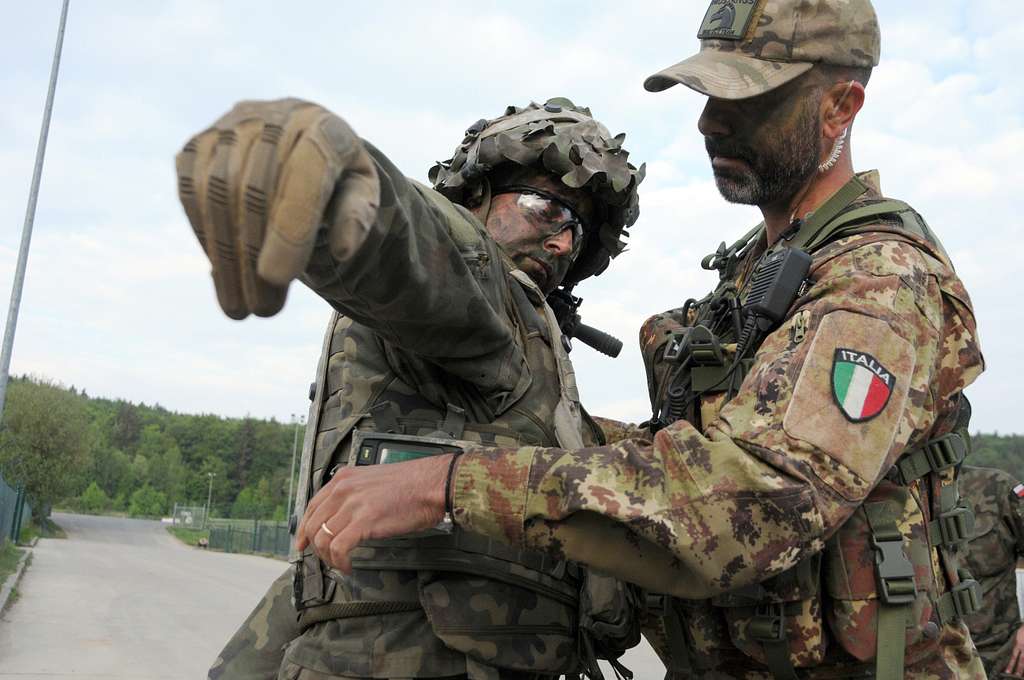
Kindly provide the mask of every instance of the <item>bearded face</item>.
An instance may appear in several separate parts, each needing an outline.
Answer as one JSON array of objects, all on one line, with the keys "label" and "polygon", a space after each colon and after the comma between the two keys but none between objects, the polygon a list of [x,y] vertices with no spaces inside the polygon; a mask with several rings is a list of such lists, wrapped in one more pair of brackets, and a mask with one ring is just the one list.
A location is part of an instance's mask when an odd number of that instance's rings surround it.
[{"label": "bearded face", "polygon": [[788,200],[800,190],[816,171],[819,161],[821,140],[820,97],[806,87],[794,88],[792,83],[757,97],[739,101],[709,100],[699,122],[719,192],[730,202],[757,205],[769,205]]}]

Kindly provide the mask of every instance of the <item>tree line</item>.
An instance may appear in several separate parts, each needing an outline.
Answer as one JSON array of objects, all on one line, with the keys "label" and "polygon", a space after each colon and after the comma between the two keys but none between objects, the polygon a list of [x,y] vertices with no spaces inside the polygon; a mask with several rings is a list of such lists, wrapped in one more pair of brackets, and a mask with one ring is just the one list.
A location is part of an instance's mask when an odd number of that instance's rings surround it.
[{"label": "tree line", "polygon": [[135,516],[169,515],[175,504],[204,505],[210,491],[212,516],[285,519],[295,425],[272,420],[175,413],[157,405],[91,397],[83,390],[32,377],[20,377],[9,383],[0,442],[0,470],[8,482],[25,486],[41,511],[53,505],[86,512],[122,512]]},{"label": "tree line", "polygon": [[[30,376],[10,380],[0,439],[0,472],[9,482],[26,486],[35,508],[44,513],[53,504],[84,512],[121,512],[136,516],[167,516],[175,504],[203,505],[211,492],[211,515],[236,518],[285,519],[295,424],[252,418],[227,418],[211,414],[180,414],[155,405],[91,397],[81,390]],[[1024,481],[1024,435],[973,434],[970,464],[1003,469]]]}]

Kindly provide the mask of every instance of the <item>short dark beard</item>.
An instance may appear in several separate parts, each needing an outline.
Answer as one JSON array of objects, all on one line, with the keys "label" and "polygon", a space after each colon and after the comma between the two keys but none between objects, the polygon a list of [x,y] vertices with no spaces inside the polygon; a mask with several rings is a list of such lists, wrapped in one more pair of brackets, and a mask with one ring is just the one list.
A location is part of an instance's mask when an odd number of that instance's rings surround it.
[{"label": "short dark beard", "polygon": [[710,157],[721,156],[738,158],[746,162],[750,169],[741,172],[714,170],[716,184],[723,197],[730,202],[754,205],[771,205],[790,198],[797,193],[817,169],[819,152],[818,142],[821,131],[817,101],[812,97],[803,99],[803,105],[794,129],[787,134],[766,135],[760,144],[748,144],[739,139],[707,137],[704,143]]}]

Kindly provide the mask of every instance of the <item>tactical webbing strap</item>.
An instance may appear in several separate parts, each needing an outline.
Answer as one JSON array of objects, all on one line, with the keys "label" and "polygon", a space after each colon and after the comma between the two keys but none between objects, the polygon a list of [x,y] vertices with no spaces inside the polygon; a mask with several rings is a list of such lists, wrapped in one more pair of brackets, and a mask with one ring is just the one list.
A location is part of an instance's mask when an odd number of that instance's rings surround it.
[{"label": "tactical webbing strap", "polygon": [[787,605],[783,603],[765,603],[758,606],[757,612],[747,625],[747,633],[750,638],[761,643],[764,650],[766,663],[775,680],[797,680],[796,672],[791,660],[785,620],[787,613],[791,615],[798,612],[800,603],[796,601],[794,609],[787,610]]},{"label": "tactical webbing strap", "polygon": [[969,540],[973,537],[975,522],[975,516],[971,507],[961,500],[950,509],[942,511],[939,516],[928,524],[928,533],[929,541],[932,546],[942,545],[947,547],[954,546]]},{"label": "tactical webbing strap", "polygon": [[854,201],[866,192],[869,188],[855,175],[822,205],[813,212],[800,226],[796,234],[789,238],[780,240],[776,247],[785,242],[788,247],[813,252],[809,245],[813,242],[819,244],[828,238],[835,229],[830,229],[830,222]]},{"label": "tactical webbing strap", "polygon": [[896,522],[902,511],[900,504],[894,501],[874,503],[865,503],[863,507],[870,527],[872,546],[876,551],[876,576],[878,600],[876,670],[877,680],[901,680],[904,676],[905,637],[908,618],[917,595],[917,589],[913,565],[904,552],[904,538]]},{"label": "tactical webbing strap", "polygon": [[391,614],[414,611],[422,609],[420,601],[411,602],[403,601],[351,601],[340,603],[331,603],[302,610],[299,615],[299,626],[304,631],[319,622],[337,619]]},{"label": "tactical webbing strap", "polygon": [[980,585],[972,576],[967,569],[961,568],[957,570],[959,583],[948,592],[939,597],[935,605],[939,616],[940,622],[944,625],[960,620],[967,616],[980,610],[982,606],[982,593]]},{"label": "tactical webbing strap", "polygon": [[539,552],[519,550],[479,535],[457,530],[452,534],[364,541],[352,553],[351,561],[353,568],[373,570],[428,570],[473,574],[528,589],[572,606],[578,605],[580,570],[575,563],[556,560]]},{"label": "tactical webbing strap", "polygon": [[964,432],[955,431],[929,441],[920,448],[912,450],[899,458],[894,467],[895,481],[904,486],[933,472],[939,472],[963,463],[969,451],[969,440]]},{"label": "tactical webbing strap", "polygon": [[647,612],[658,618],[662,625],[669,651],[669,677],[674,677],[678,674],[685,677],[692,671],[689,652],[684,634],[680,617],[673,604],[671,596],[664,594],[647,593],[645,603]]}]

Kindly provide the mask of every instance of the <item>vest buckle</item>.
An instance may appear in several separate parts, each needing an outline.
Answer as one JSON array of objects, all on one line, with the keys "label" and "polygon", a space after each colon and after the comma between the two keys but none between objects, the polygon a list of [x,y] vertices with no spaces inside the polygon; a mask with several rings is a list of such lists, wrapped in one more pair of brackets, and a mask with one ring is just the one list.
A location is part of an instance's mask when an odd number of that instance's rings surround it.
[{"label": "vest buckle", "polygon": [[917,588],[912,564],[904,552],[902,537],[893,539],[880,539],[872,534],[872,547],[877,551],[875,568],[878,585],[879,597],[885,604],[900,605],[913,603],[917,595]]},{"label": "vest buckle", "polygon": [[955,545],[968,540],[972,537],[975,525],[975,516],[972,509],[961,500],[954,508],[940,514],[937,520],[930,523],[929,530],[929,537],[933,545]]},{"label": "vest buckle", "polygon": [[784,603],[764,603],[757,606],[756,610],[747,627],[747,633],[750,638],[763,643],[780,642],[786,639]]},{"label": "vest buckle", "polygon": [[923,448],[926,457],[932,471],[938,472],[961,463],[966,458],[968,451],[968,446],[963,436],[958,432],[951,432],[926,443]]}]

